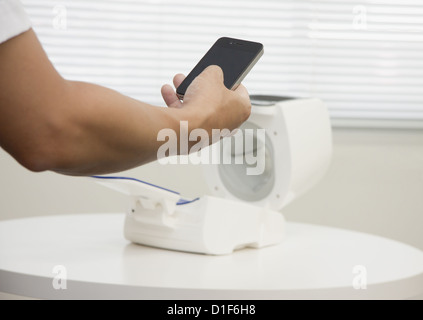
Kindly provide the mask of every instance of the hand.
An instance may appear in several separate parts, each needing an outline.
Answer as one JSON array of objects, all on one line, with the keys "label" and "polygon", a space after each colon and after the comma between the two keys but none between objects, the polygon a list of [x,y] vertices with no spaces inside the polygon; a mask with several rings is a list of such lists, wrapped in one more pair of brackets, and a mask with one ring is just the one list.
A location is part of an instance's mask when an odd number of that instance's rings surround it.
[{"label": "hand", "polygon": [[[224,86],[223,79],[223,73],[220,67],[216,66],[210,66],[203,71],[191,84],[188,88],[182,103],[178,98],[173,88],[169,85],[164,85],[161,90],[163,98],[167,106],[171,108],[181,108],[184,112],[186,119],[195,123],[191,128],[198,127],[203,128],[210,132],[213,129],[228,129],[232,131],[240,126],[249,117],[251,110],[251,105],[248,92],[243,85],[239,85],[237,89],[233,91],[229,90]],[[183,74],[177,74],[172,81],[176,89],[185,78]]]}]

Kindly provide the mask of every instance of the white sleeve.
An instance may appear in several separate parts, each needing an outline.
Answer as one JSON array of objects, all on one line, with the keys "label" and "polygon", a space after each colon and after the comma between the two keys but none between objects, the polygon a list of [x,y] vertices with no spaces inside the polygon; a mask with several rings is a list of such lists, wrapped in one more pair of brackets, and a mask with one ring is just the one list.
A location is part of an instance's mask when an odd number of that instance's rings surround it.
[{"label": "white sleeve", "polygon": [[20,1],[18,0],[0,0],[0,43],[4,42],[9,39],[20,34],[21,33],[28,30],[31,26],[31,23]]}]

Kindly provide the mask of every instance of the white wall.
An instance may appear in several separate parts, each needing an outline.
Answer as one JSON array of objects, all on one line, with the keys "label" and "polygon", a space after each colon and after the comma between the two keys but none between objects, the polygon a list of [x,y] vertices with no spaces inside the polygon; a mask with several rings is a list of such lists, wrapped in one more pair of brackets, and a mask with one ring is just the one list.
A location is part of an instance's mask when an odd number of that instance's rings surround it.
[{"label": "white wall", "polygon": [[[332,165],[327,175],[319,185],[284,210],[285,217],[291,220],[334,226],[377,234],[401,241],[423,249],[423,131],[339,130],[334,131],[334,155]],[[95,184],[85,178],[66,177],[51,173],[32,173],[21,167],[6,153],[0,149],[0,219],[7,219],[38,215],[93,212],[121,212],[125,206],[125,197]],[[163,166],[153,163],[121,174],[136,177],[177,190],[188,196],[197,196],[207,192],[207,186],[200,176],[200,167],[191,165],[177,166]]]},{"label": "white wall", "polygon": [[334,226],[376,234],[398,240],[423,249],[423,131],[399,131],[361,130],[336,130],[334,136],[334,156],[332,165],[327,175],[321,183],[297,202],[295,202],[285,210],[285,214],[290,220],[294,220]]}]

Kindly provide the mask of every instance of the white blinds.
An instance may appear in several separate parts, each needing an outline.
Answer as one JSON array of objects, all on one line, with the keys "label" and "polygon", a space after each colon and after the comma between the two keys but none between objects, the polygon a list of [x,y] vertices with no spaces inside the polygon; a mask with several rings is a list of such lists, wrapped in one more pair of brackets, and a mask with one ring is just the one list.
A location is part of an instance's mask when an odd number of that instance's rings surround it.
[{"label": "white blinds", "polygon": [[304,97],[313,96],[323,99],[329,106],[332,118],[340,124],[366,120],[375,125],[423,126],[423,0],[328,0],[324,1],[302,0],[94,0],[23,0],[24,4],[34,24],[34,28],[55,66],[67,78],[93,82],[110,87],[138,99],[157,105],[163,105],[160,94],[161,84],[170,83],[175,72],[187,73],[217,38],[227,36],[262,42],[266,53],[244,81],[251,94],[266,94]]}]

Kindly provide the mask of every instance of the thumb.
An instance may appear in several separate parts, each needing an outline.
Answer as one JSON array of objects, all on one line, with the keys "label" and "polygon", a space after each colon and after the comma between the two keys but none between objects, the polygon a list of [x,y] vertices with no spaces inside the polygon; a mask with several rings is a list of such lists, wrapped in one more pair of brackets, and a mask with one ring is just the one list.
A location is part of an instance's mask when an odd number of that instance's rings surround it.
[{"label": "thumb", "polygon": [[219,81],[222,82],[224,81],[224,74],[221,68],[217,65],[211,65],[204,69],[204,71],[200,74],[206,77],[210,77]]}]

